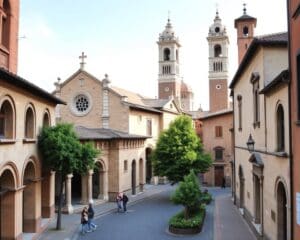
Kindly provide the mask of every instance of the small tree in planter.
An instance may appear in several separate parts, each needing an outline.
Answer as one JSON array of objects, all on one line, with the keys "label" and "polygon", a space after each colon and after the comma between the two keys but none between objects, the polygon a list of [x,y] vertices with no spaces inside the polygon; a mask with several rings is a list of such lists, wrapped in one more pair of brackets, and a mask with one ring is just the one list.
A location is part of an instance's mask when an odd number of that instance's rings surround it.
[{"label": "small tree in planter", "polygon": [[184,218],[186,219],[190,218],[193,213],[200,208],[200,200],[201,196],[200,185],[198,179],[195,174],[193,170],[191,170],[189,174],[190,175],[185,176],[183,181],[179,183],[179,185],[174,194],[172,195],[171,200],[176,204],[182,204],[184,207]]}]

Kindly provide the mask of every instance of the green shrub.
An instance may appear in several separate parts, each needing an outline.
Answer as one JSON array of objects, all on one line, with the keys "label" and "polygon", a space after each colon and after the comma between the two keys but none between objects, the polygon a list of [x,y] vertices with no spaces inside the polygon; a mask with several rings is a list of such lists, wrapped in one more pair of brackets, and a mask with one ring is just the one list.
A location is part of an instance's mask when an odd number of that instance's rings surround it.
[{"label": "green shrub", "polygon": [[184,215],[184,211],[182,211],[173,216],[169,221],[169,225],[176,228],[195,228],[201,226],[202,222],[204,221],[205,213],[205,204],[202,204],[198,209],[189,219],[185,219]]},{"label": "green shrub", "polygon": [[201,199],[200,197],[201,203],[209,204],[212,200],[212,197],[210,193],[207,192],[203,192],[201,195]]},{"label": "green shrub", "polygon": [[201,195],[200,187],[198,179],[195,174],[193,170],[191,170],[189,175],[185,176],[184,177],[184,181],[180,182],[179,185],[172,196],[171,197],[172,202],[176,204],[181,204],[185,207],[184,214],[185,219],[189,219],[192,214],[196,211],[200,203],[200,199]]}]

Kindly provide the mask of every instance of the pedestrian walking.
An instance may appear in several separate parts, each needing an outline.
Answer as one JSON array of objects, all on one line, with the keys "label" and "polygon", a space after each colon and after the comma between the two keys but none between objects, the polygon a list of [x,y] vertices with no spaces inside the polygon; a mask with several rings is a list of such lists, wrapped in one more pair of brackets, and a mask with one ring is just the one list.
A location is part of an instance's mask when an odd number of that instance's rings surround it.
[{"label": "pedestrian walking", "polygon": [[89,232],[89,230],[87,230],[88,222],[88,212],[87,207],[84,207],[81,213],[81,233],[84,234],[87,232]]},{"label": "pedestrian walking", "polygon": [[222,184],[221,188],[225,188],[226,186],[226,180],[224,176],[222,180]]},{"label": "pedestrian walking", "polygon": [[123,199],[122,198],[122,194],[119,192],[116,197],[117,209],[118,207],[117,211],[120,212],[121,209],[122,211],[122,203]]},{"label": "pedestrian walking", "polygon": [[87,211],[88,213],[88,227],[90,231],[92,231],[96,230],[97,226],[93,221],[94,215],[94,211],[91,201],[89,204],[89,207]]},{"label": "pedestrian walking", "polygon": [[127,203],[129,200],[126,194],[124,192],[123,194],[123,199],[122,197],[123,201],[123,209],[125,213],[127,210]]}]

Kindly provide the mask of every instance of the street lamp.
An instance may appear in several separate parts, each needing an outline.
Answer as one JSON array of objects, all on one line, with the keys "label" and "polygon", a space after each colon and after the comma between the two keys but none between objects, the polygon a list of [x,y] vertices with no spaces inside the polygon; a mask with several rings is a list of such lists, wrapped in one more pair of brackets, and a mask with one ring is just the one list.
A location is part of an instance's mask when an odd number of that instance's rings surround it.
[{"label": "street lamp", "polygon": [[251,154],[254,150],[254,147],[255,143],[253,139],[251,134],[250,133],[248,140],[246,144],[247,144],[248,150]]}]

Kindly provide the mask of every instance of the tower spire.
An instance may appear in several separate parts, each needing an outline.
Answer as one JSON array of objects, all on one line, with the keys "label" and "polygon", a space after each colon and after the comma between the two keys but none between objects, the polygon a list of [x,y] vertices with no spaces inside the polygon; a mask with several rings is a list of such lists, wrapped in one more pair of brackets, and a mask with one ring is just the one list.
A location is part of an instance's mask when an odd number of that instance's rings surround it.
[{"label": "tower spire", "polygon": [[[216,15],[213,24],[209,27],[209,31],[207,39],[208,43],[209,55],[209,77],[209,107],[211,112],[227,109],[228,105],[227,96],[227,90],[228,68],[228,49],[229,41],[225,26],[222,23],[219,13],[217,5],[216,6]],[[217,98],[214,96],[218,96]]]},{"label": "tower spire", "polygon": [[243,3],[243,14],[246,15],[247,14],[246,3]]},{"label": "tower spire", "polygon": [[216,5],[216,18],[219,18],[218,3],[217,2]]},{"label": "tower spire", "polygon": [[253,17],[248,15],[247,12],[246,3],[243,3],[243,15],[236,19],[235,20],[235,27],[237,30],[238,53],[238,59],[239,63],[241,62],[249,47],[254,37],[254,30],[256,26],[257,20],[257,19]]},{"label": "tower spire", "polygon": [[158,95],[159,99],[167,99],[174,94],[174,97],[180,97],[180,84],[181,84],[179,72],[180,65],[179,64],[179,54],[180,44],[178,39],[175,35],[175,33],[171,24],[170,17],[170,11],[168,11],[168,19],[167,23],[163,32],[159,34],[159,38],[157,43],[159,48],[159,65],[158,88],[159,92]]}]

